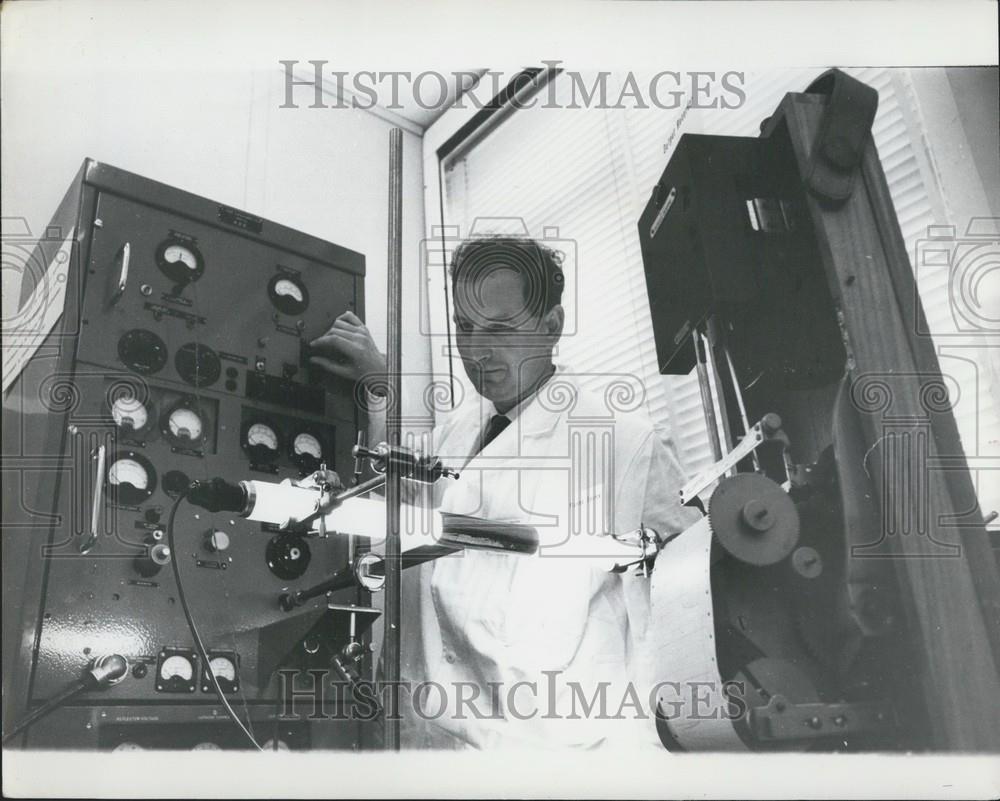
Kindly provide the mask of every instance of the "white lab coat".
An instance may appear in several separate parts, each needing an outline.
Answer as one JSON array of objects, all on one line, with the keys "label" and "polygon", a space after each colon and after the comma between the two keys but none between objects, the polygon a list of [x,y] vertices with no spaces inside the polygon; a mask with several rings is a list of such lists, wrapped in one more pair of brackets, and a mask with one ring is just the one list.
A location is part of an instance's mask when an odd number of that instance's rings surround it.
[{"label": "white lab coat", "polygon": [[601,395],[581,388],[579,378],[563,367],[535,395],[510,413],[514,422],[480,453],[475,453],[495,406],[481,397],[466,403],[438,424],[424,446],[462,474],[458,481],[444,480],[433,487],[433,504],[446,511],[536,524],[542,544],[534,557],[469,550],[404,571],[404,605],[401,642],[403,679],[413,686],[425,683],[414,704],[404,695],[403,747],[585,747],[658,743],[647,697],[651,674],[642,649],[648,618],[648,580],[636,575],[608,573],[609,558],[607,534],[631,532],[642,524],[666,535],[682,530],[698,517],[678,504],[683,475],[673,451],[643,410],[620,407],[642,405],[620,385]]}]

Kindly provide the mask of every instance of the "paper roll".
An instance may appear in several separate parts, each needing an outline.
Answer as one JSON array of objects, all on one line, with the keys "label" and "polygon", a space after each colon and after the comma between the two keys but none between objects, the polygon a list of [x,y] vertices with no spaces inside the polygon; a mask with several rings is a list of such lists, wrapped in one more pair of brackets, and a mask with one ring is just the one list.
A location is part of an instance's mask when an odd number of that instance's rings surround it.
[{"label": "paper roll", "polygon": [[703,518],[668,543],[657,557],[651,580],[651,611],[649,638],[657,688],[657,703],[672,735],[686,751],[725,751],[748,750],[734,728],[730,716],[732,709],[725,696],[717,662],[710,573],[712,532],[707,518]]}]

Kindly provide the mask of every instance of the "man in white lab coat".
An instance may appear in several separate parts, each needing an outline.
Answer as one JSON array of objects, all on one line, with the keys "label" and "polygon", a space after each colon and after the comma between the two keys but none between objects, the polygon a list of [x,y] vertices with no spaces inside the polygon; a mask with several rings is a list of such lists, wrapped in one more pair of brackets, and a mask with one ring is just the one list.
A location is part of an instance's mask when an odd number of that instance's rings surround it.
[{"label": "man in white lab coat", "polygon": [[[648,695],[651,673],[642,651],[648,617],[648,581],[634,572],[608,572],[623,553],[610,536],[648,527],[663,537],[682,530],[695,518],[678,504],[683,475],[671,448],[642,409],[642,386],[631,376],[585,377],[553,364],[553,350],[563,330],[562,271],[555,253],[527,238],[492,237],[471,239],[458,248],[452,260],[455,334],[463,365],[479,397],[468,399],[436,424],[428,448],[448,466],[461,471],[460,480],[439,482],[433,489],[433,504],[445,511],[531,523],[540,530],[540,552],[532,557],[469,550],[404,572],[417,603],[405,606],[402,642],[404,678],[419,686],[404,727],[404,745],[415,747],[587,747],[657,742]],[[326,334],[313,342],[313,364],[374,387],[385,372],[385,362],[361,320],[345,311]],[[604,383],[600,394],[582,385]]]}]

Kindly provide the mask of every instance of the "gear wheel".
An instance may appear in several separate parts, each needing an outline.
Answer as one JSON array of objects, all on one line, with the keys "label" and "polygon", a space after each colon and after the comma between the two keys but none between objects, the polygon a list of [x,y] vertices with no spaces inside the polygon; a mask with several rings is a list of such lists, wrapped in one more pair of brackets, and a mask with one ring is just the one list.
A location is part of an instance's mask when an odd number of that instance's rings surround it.
[{"label": "gear wheel", "polygon": [[774,564],[787,557],[797,544],[800,530],[798,513],[790,497],[774,481],[755,473],[743,473],[723,480],[711,496],[708,513],[709,522],[716,538],[728,553],[743,562],[759,566]]}]

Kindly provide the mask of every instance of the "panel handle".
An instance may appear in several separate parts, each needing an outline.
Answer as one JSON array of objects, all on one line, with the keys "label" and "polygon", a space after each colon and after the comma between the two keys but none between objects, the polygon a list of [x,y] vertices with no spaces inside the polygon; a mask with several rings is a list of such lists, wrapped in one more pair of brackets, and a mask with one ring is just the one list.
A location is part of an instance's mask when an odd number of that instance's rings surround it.
[{"label": "panel handle", "polygon": [[88,538],[80,546],[79,550],[81,554],[85,554],[92,550],[98,539],[99,531],[101,502],[105,478],[106,446],[102,444],[98,447],[96,456],[97,466],[97,473],[95,479],[92,500],[90,531]]}]

